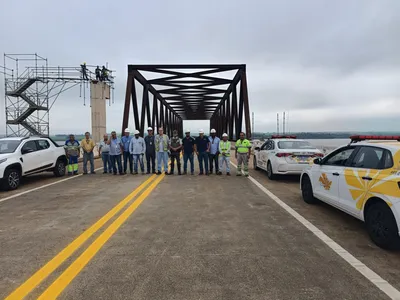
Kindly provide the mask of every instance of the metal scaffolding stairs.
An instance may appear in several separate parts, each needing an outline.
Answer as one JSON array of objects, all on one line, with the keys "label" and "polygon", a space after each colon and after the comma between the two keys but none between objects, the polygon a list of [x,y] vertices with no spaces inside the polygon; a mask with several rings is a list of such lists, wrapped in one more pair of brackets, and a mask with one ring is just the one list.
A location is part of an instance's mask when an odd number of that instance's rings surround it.
[{"label": "metal scaffolding stairs", "polygon": [[36,135],[40,133],[25,120],[37,110],[43,110],[45,111],[49,109],[46,107],[37,105],[25,92],[29,87],[39,79],[35,78],[27,78],[23,83],[18,86],[15,90],[6,92],[6,95],[12,97],[20,97],[29,105],[26,110],[15,119],[13,120],[7,120],[7,124],[17,125],[21,125],[31,133]]}]

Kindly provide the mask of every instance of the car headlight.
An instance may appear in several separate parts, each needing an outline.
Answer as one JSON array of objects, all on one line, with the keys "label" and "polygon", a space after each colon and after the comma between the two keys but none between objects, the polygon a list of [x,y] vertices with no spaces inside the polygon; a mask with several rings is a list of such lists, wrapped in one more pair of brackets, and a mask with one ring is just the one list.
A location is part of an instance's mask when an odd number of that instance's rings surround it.
[{"label": "car headlight", "polygon": [[0,159],[0,164],[8,160],[6,159],[8,158],[3,158],[5,159]]}]

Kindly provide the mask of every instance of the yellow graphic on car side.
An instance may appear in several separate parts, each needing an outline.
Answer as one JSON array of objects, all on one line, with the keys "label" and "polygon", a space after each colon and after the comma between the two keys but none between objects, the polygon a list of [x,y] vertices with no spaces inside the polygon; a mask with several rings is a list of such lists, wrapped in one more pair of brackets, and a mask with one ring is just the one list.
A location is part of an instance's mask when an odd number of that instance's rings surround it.
[{"label": "yellow graphic on car side", "polygon": [[[400,150],[393,156],[394,167],[390,169],[379,170],[371,169],[345,169],[344,173],[346,182],[349,187],[349,191],[352,197],[356,202],[356,208],[360,210],[364,207],[365,202],[370,198],[379,194],[400,198],[400,188],[398,184],[399,176],[393,173],[393,168],[398,168],[400,164]],[[373,180],[366,180],[362,177],[369,177]]]},{"label": "yellow graphic on car side", "polygon": [[330,190],[330,189],[332,182],[333,181],[330,181],[325,173],[322,173],[322,174],[319,179],[319,180],[324,188],[326,190]]}]

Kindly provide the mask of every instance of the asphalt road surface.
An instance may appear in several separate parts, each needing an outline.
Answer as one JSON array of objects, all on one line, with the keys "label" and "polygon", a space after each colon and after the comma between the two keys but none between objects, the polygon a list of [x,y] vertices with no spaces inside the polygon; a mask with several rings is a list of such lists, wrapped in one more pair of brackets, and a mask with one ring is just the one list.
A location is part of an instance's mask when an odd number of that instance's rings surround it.
[{"label": "asphalt road surface", "polygon": [[[251,170],[249,178],[235,176],[235,169],[231,165],[233,177],[221,176],[110,175],[98,170],[97,174],[63,178],[61,182],[50,174],[37,175],[27,179],[18,191],[0,193],[0,298],[17,299],[139,299],[328,299],[396,299],[400,285],[400,254],[385,251],[372,244],[361,222],[327,205],[307,205],[301,199],[297,177],[284,177],[269,182],[264,172]],[[332,241],[323,241],[317,236],[325,233]],[[333,241],[348,251],[348,255],[334,245]],[[301,222],[293,216],[297,213],[303,217]],[[312,232],[312,224],[320,230]],[[373,271],[381,278],[375,278]]]}]

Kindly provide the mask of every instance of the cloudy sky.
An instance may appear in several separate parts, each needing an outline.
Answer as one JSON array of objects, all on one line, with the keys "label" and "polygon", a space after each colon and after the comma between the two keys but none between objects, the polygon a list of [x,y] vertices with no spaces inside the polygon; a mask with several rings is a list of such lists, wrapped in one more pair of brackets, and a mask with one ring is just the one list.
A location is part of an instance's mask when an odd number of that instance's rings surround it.
[{"label": "cloudy sky", "polygon": [[[108,1],[103,0],[91,1],[25,1],[15,0],[3,2],[0,14],[0,53],[37,53],[49,59],[50,66],[77,66],[84,61],[91,65],[109,63],[111,69],[116,70],[115,102],[107,108],[107,130],[120,129],[128,64],[185,63],[246,63],[247,67],[250,109],[255,112],[255,131],[274,131],[276,127],[276,112],[289,111],[289,127],[290,131],[399,130],[400,116],[400,0],[347,0],[327,1],[323,0],[261,1],[215,0],[192,1],[188,0]],[[85,105],[78,86],[60,97],[51,110],[51,133],[80,132],[90,129],[90,105]],[[208,129],[207,123],[192,122],[184,126]],[[5,120],[3,112],[0,117],[0,133],[5,131]],[[1,111],[4,111],[3,83],[0,88]]]}]

